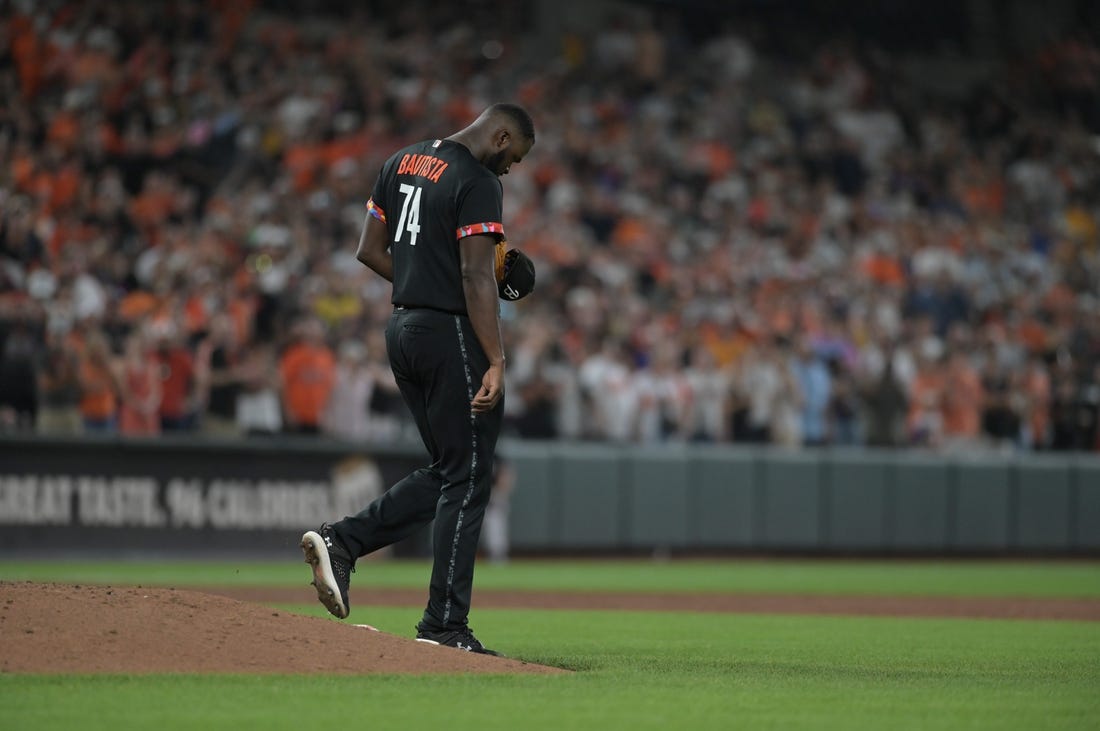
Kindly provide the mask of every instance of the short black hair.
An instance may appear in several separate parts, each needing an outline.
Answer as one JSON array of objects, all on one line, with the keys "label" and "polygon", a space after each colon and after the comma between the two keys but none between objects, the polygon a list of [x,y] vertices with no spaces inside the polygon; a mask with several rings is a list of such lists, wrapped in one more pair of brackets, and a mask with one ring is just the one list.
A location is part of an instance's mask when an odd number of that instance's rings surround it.
[{"label": "short black hair", "polygon": [[488,111],[494,114],[500,113],[509,116],[518,126],[521,133],[529,140],[534,141],[535,137],[534,123],[529,113],[522,107],[513,103],[496,103],[491,106]]}]

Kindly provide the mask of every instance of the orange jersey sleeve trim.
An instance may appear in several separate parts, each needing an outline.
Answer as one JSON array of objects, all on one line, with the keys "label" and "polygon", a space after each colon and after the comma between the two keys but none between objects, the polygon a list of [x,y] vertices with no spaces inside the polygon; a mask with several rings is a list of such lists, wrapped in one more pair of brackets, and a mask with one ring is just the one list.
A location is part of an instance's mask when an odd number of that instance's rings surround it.
[{"label": "orange jersey sleeve trim", "polygon": [[498,222],[485,222],[481,223],[473,224],[467,226],[459,227],[456,232],[456,239],[460,239],[471,235],[490,234],[494,233],[503,235],[504,233],[502,224]]},{"label": "orange jersey sleeve trim", "polygon": [[386,215],[383,209],[374,203],[373,199],[369,199],[366,205],[368,214],[379,220],[383,223],[387,223]]}]

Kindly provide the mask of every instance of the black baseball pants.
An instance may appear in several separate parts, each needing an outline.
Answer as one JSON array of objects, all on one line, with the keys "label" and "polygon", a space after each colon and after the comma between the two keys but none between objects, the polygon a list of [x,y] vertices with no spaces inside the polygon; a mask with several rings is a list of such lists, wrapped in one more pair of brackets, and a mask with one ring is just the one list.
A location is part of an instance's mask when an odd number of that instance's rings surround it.
[{"label": "black baseball pants", "polygon": [[491,412],[472,416],[469,404],[479,388],[489,362],[467,317],[424,308],[406,309],[396,308],[385,333],[390,364],[401,392],[432,460],[429,466],[412,472],[355,516],[347,517],[332,527],[353,556],[362,556],[402,540],[433,519],[433,563],[428,602],[420,628],[435,631],[460,628],[466,624],[469,611],[475,560],[484,513],[490,493],[493,458],[502,423],[503,398]]}]

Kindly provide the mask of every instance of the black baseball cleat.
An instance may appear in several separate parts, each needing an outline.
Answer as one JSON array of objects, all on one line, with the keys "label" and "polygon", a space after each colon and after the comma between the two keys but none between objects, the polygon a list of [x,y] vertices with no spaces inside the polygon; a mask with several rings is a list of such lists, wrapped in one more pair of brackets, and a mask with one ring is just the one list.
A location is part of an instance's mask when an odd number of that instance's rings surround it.
[{"label": "black baseball cleat", "polygon": [[425,630],[418,628],[416,642],[452,647],[464,651],[495,656],[502,656],[501,653],[488,649],[476,638],[468,627],[455,630],[433,631]]},{"label": "black baseball cleat", "polygon": [[319,601],[335,616],[341,619],[346,618],[350,612],[348,593],[350,582],[350,574],[354,572],[354,561],[332,529],[326,522],[318,531],[308,531],[302,537],[300,545],[305,556],[305,562],[311,565],[313,576],[312,584],[316,589]]}]

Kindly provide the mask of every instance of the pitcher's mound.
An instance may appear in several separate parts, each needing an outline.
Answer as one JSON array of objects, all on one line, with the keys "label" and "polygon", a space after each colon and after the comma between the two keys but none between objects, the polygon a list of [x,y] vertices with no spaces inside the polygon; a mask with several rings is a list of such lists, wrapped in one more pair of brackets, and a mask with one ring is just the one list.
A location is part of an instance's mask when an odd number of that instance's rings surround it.
[{"label": "pitcher's mound", "polygon": [[291,614],[281,610],[204,593],[170,589],[0,582],[0,672],[73,673],[130,673],[187,672],[348,674],[369,673],[557,673],[560,669],[431,645],[326,619]]}]

